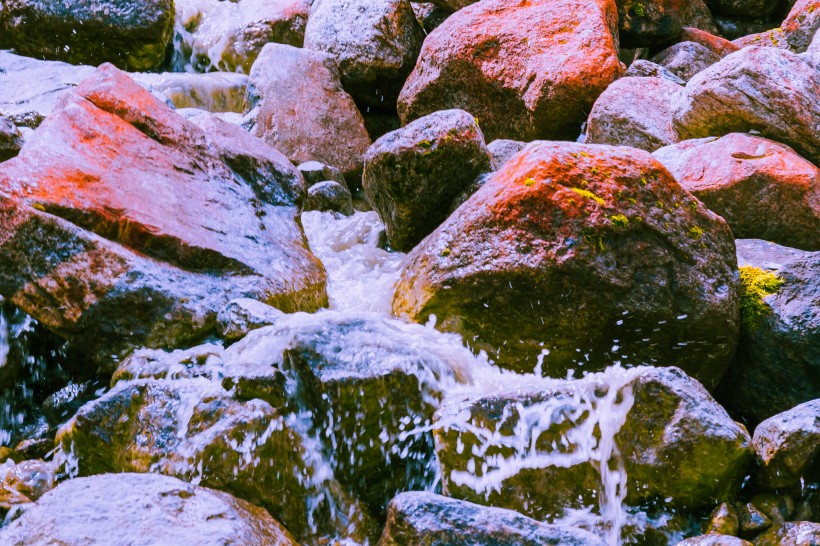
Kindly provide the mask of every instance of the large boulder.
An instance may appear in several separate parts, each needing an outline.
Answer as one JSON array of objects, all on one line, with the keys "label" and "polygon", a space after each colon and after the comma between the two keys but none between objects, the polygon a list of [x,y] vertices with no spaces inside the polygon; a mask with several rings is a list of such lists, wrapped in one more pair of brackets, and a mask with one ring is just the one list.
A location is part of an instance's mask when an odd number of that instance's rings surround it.
[{"label": "large boulder", "polygon": [[741,49],[741,46],[723,38],[697,28],[687,27],[683,29],[679,38],[681,42],[691,42],[699,44],[705,47],[717,55],[721,58],[725,56]]},{"label": "large boulder", "polygon": [[795,522],[787,522],[781,525],[772,527],[772,528],[756,537],[754,541],[755,546],[813,546],[820,543],[820,523],[805,521],[799,521]]},{"label": "large boulder", "polygon": [[[624,75],[626,77],[653,77],[660,78],[673,83],[683,86],[687,83],[667,69],[653,62],[642,59],[637,59],[632,62]],[[616,80],[612,85],[618,82]]]},{"label": "large boulder", "polygon": [[807,50],[820,27],[820,0],[797,0],[786,18],[782,23],[782,27],[786,40],[794,52],[801,53]]},{"label": "large boulder", "polygon": [[85,0],[77,2],[65,2],[60,0],[23,1],[4,2],[0,7],[0,49],[14,49],[20,54],[33,57],[63,60],[75,64],[97,65],[110,61],[124,70],[148,70],[157,68],[165,59],[166,49],[173,35],[174,0]]},{"label": "large boulder", "polygon": [[476,544],[499,546],[541,546],[545,544],[557,544],[569,546],[603,546],[605,542],[588,532],[572,528],[546,524],[529,518],[511,510],[483,506],[426,492],[410,492],[400,494],[391,501],[386,526],[378,546],[403,546],[429,544],[441,545]]},{"label": "large boulder", "polygon": [[[726,407],[753,424],[790,409],[799,404],[816,398],[820,388],[820,275],[820,252],[803,252],[784,248],[764,241],[740,240],[738,244],[738,260],[741,266],[747,266],[744,306],[750,315],[745,321],[737,356],[718,391],[718,397]],[[766,272],[776,276],[775,283],[766,283]]]},{"label": "large boulder", "polygon": [[393,300],[394,313],[425,323],[435,314],[440,329],[460,332],[475,349],[485,349],[500,365],[520,371],[533,371],[539,354],[543,355],[543,371],[563,378],[567,368],[599,369],[614,362],[676,364],[711,388],[720,379],[734,352],[738,333],[738,298],[734,241],[725,222],[682,189],[665,169],[646,152],[624,147],[543,142],[529,145],[497,172],[453,215],[409,254]]},{"label": "large boulder", "polygon": [[503,0],[485,0],[459,10],[427,37],[415,68],[409,77],[399,97],[398,110],[404,123],[439,110],[460,108],[477,117],[488,140],[507,138],[529,141],[539,138],[576,138],[587,113],[597,97],[622,72],[618,57],[617,11],[613,0],[534,0],[526,3]]},{"label": "large boulder", "polygon": [[799,405],[787,411],[768,418],[755,428],[753,442],[760,468],[758,476],[765,485],[774,488],[784,488],[798,485],[801,479],[810,469],[816,463],[820,471],[820,405],[820,398]]},{"label": "large boulder", "polygon": [[652,61],[667,69],[684,81],[690,80],[693,76],[719,61],[721,57],[702,44],[690,41],[685,41],[676,44],[662,51],[652,58]]},{"label": "large boulder", "polygon": [[284,153],[294,163],[317,160],[348,173],[359,171],[362,166],[362,157],[371,143],[361,115],[351,97],[342,88],[337,63],[331,55],[280,44],[268,44],[263,49],[251,70],[248,94],[248,107],[257,109],[253,133]]},{"label": "large boulder", "polygon": [[767,139],[742,133],[733,133],[722,137],[689,140],[660,149],[653,154],[672,174],[680,184],[728,222],[735,237],[764,239],[784,245],[810,250],[820,250],[820,169],[799,156],[789,147]]},{"label": "large boulder", "polygon": [[657,77],[626,77],[618,80],[609,86],[596,101],[590,113],[587,124],[586,142],[593,144],[607,144],[617,146],[629,146],[652,152],[677,141],[677,136],[671,125],[671,97],[680,90],[680,86],[668,80]]},{"label": "large boulder", "polygon": [[820,124],[820,72],[795,54],[780,49],[765,47],[747,47],[724,58],[690,80],[683,92],[676,95],[673,105],[673,123],[682,140],[757,130],[764,136],[789,145],[815,164],[820,164],[820,133],[817,129]]},{"label": "large boulder", "polygon": [[280,43],[299,47],[303,46],[305,30],[311,5],[311,0],[243,0],[228,2],[213,0],[175,0],[177,7],[177,56],[174,60],[175,68],[202,71],[216,70],[232,72],[239,71],[248,73],[264,45],[268,43]]},{"label": "large boulder", "polygon": [[627,370],[617,368],[579,380],[529,380],[507,386],[497,385],[493,392],[472,392],[446,400],[436,415],[435,433],[437,454],[441,469],[444,494],[473,502],[516,510],[536,519],[562,514],[567,508],[580,508],[599,502],[603,505],[621,500],[632,507],[651,500],[667,505],[697,507],[727,499],[738,487],[753,456],[749,434],[742,425],[735,423],[699,383],[675,368],[639,367]]},{"label": "large boulder", "polygon": [[287,311],[314,310],[326,304],[325,271],[306,246],[300,226],[294,221],[305,192],[303,179],[283,155],[236,127],[205,114],[193,122],[182,118],[111,65],[104,65],[91,77],[64,95],[55,112],[29,137],[19,156],[2,164],[0,174],[0,292],[4,297],[74,344],[85,359],[110,368],[111,356],[141,345],[166,346],[203,337],[212,331],[218,309],[235,297],[253,297]]},{"label": "large boulder", "polygon": [[659,46],[666,44],[680,36],[683,27],[696,27],[712,33],[714,27],[709,10],[702,0],[616,0],[618,8],[620,37],[623,47],[629,48]]},{"label": "large boulder", "polygon": [[470,114],[461,110],[447,110],[428,115],[382,137],[371,146],[366,155],[363,182],[365,194],[385,224],[388,241],[392,248],[402,251],[410,250],[447,218],[451,202],[479,175],[492,170],[492,160],[477,122]]},{"label": "large boulder", "polygon": [[262,509],[226,493],[188,484],[170,477],[144,474],[109,474],[100,476],[69,480],[45,496],[16,520],[0,531],[0,542],[12,546],[43,546],[55,544],[81,544],[91,546],[123,546],[137,544],[196,544],[202,546],[214,546],[228,544],[252,544],[260,546],[299,546],[291,534]]},{"label": "large boulder", "polygon": [[305,34],[305,48],[332,54],[338,61],[342,84],[358,103],[375,109],[395,111],[396,100],[407,77],[413,69],[425,36],[424,31],[418,21],[408,0],[316,0],[313,5]]}]

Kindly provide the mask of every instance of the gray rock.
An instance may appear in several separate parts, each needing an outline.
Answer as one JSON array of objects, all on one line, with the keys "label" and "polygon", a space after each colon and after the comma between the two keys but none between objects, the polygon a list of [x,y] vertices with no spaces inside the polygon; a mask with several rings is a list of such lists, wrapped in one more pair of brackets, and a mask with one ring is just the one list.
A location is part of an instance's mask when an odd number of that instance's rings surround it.
[{"label": "gray rock", "polygon": [[253,330],[272,324],[283,315],[282,311],[254,299],[240,298],[229,302],[227,306],[217,314],[217,329],[222,339],[233,340],[240,339]]},{"label": "gray rock", "polygon": [[108,474],[99,476],[69,480],[47,494],[7,527],[0,530],[0,543],[17,546],[43,546],[55,544],[81,544],[91,546],[129,546],[135,544],[196,544],[200,546],[214,546],[228,544],[252,544],[260,546],[299,546],[289,532],[262,509],[225,493],[191,485],[171,477],[148,474]]},{"label": "gray rock", "polygon": [[390,503],[386,526],[378,546],[404,546],[428,544],[440,546],[456,546],[464,544],[503,546],[542,546],[546,544],[557,544],[569,546],[604,546],[605,542],[591,533],[574,528],[547,524],[531,519],[511,510],[488,507],[424,492],[407,492],[396,496]]},{"label": "gray rock", "polygon": [[479,174],[492,170],[492,158],[486,146],[482,132],[473,116],[462,110],[445,110],[428,115],[382,137],[373,144],[366,154],[363,187],[368,199],[385,223],[388,241],[393,249],[408,251],[445,220],[451,203]]},{"label": "gray rock", "polygon": [[638,59],[631,63],[624,76],[627,77],[657,77],[677,84],[683,86],[686,82],[664,67],[648,60]]},{"label": "gray rock", "polygon": [[22,147],[22,135],[19,130],[12,121],[8,118],[0,115],[0,162],[5,161],[17,155]]},{"label": "gray rock", "polygon": [[331,211],[340,213],[344,215],[349,216],[353,214],[354,210],[351,193],[346,186],[335,181],[325,181],[312,185],[308,190],[308,195],[304,205],[303,210],[309,211],[313,210],[318,211]]},{"label": "gray rock", "polygon": [[738,516],[734,508],[727,502],[723,502],[716,507],[710,515],[706,528],[708,534],[714,533],[724,535],[736,536],[739,528]]},{"label": "gray rock", "polygon": [[678,543],[677,546],[753,546],[752,543],[735,536],[717,533],[710,533],[688,538]]},{"label": "gray rock", "polygon": [[799,405],[787,411],[768,418],[756,427],[753,438],[753,443],[760,467],[759,478],[768,486],[774,488],[783,488],[797,485],[802,477],[816,462],[820,470],[820,403],[820,398]]},{"label": "gray rock", "polygon": [[792,49],[797,53],[801,53],[808,50],[820,27],[820,8],[815,0],[798,0],[794,5],[786,18],[781,25],[787,41]]},{"label": "gray rock", "polygon": [[263,49],[251,70],[248,94],[248,109],[256,108],[254,133],[287,156],[294,163],[317,160],[337,168],[346,174],[358,172],[362,166],[362,158],[371,142],[362,117],[352,99],[342,87],[336,62],[331,55],[280,44],[268,44]]},{"label": "gray rock", "polygon": [[795,522],[787,522],[782,525],[773,527],[764,533],[755,537],[754,542],[755,546],[814,546],[820,542],[820,523],[805,521],[799,521]]},{"label": "gray rock", "polygon": [[496,139],[488,144],[487,148],[492,157],[495,168],[498,169],[512,157],[524,148],[527,144],[527,143],[519,141],[503,139]]},{"label": "gray rock", "polygon": [[664,50],[651,59],[652,61],[662,66],[683,80],[686,81],[690,80],[693,76],[719,61],[721,57],[706,47],[698,43],[688,41],[676,44]]},{"label": "gray rock", "polygon": [[672,96],[680,90],[680,86],[667,80],[654,77],[628,77],[617,80],[607,88],[595,102],[587,122],[586,142],[619,146],[630,146],[652,152],[677,141],[677,135],[671,125],[672,114],[671,107]]},{"label": "gray rock", "polygon": [[298,165],[297,169],[301,172],[308,186],[309,187],[315,184],[325,181],[335,181],[346,187],[346,182],[344,176],[340,170],[334,167],[322,163],[318,161],[308,161]]}]

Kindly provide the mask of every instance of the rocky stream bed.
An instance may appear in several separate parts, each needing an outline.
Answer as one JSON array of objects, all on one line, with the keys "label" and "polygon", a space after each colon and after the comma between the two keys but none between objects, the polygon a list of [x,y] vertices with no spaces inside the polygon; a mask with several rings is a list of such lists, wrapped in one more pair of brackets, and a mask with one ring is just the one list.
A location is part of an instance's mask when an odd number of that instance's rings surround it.
[{"label": "rocky stream bed", "polygon": [[551,545],[820,546],[820,26],[820,0],[56,0],[2,0],[0,4],[0,545],[542,546]]}]

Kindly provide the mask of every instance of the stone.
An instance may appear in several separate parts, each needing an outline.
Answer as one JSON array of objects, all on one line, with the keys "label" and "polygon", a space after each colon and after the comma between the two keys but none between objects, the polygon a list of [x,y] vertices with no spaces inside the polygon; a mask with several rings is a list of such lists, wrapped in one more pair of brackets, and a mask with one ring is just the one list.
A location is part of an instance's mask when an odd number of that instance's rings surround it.
[{"label": "stone", "polygon": [[727,16],[732,16],[749,19],[768,19],[773,13],[777,7],[777,2],[773,2],[766,0],[706,0],[709,7],[716,14]]},{"label": "stone", "polygon": [[755,546],[813,546],[820,542],[820,523],[804,521],[788,522],[780,526],[776,526],[758,536],[754,540]]},{"label": "stone", "polygon": [[342,88],[336,63],[331,55],[279,44],[269,44],[264,47],[251,71],[248,94],[248,107],[256,108],[254,134],[285,154],[294,163],[316,160],[339,169],[346,174],[358,172],[362,167],[362,157],[371,143],[361,115],[351,97]]},{"label": "stone", "polygon": [[[451,15],[451,10],[440,7],[432,3],[412,3],[413,8],[417,18],[425,33],[429,34],[444,22]],[[439,0],[441,3],[448,0]],[[423,5],[422,9],[418,8]]]},{"label": "stone", "polygon": [[[776,525],[780,525],[791,519],[795,511],[795,506],[791,497],[787,494],[765,493],[759,493],[752,497],[751,502],[756,508],[762,512]],[[753,436],[753,445],[757,452],[757,444],[755,444]]]},{"label": "stone", "polygon": [[482,132],[474,118],[463,110],[446,110],[428,115],[382,137],[371,146],[365,157],[363,188],[368,200],[384,222],[389,246],[400,251],[409,251],[446,219],[449,205],[478,175],[492,170],[492,158],[486,146]]},{"label": "stone", "polygon": [[176,0],[178,14],[177,29],[179,42],[174,63],[179,71],[190,70],[205,72],[213,70],[248,73],[263,47],[268,43],[280,43],[302,48],[311,0],[242,0],[231,2],[212,0]]},{"label": "stone", "polygon": [[532,372],[541,354],[544,374],[565,378],[568,368],[584,371],[602,369],[614,362],[676,364],[710,388],[715,386],[734,355],[739,327],[737,273],[733,238],[727,224],[684,190],[647,152],[630,148],[555,142],[536,142],[527,147],[501,169],[407,257],[393,299],[393,313],[424,324],[435,314],[439,330],[459,332],[475,350],[484,350],[498,365],[521,372]]},{"label": "stone", "polygon": [[731,42],[742,48],[753,46],[771,47],[789,50],[791,50],[790,46],[786,39],[784,31],[779,27],[755,34],[745,35]]},{"label": "stone", "polygon": [[[755,428],[753,442],[760,468],[758,477],[767,486],[773,488],[784,488],[797,485],[813,464],[820,465],[820,399],[816,399],[799,405],[789,410],[766,419]],[[776,522],[781,523],[791,515],[785,509]]]},{"label": "stone", "polygon": [[677,543],[677,546],[753,546],[752,543],[735,536],[717,533],[708,533],[708,534],[691,537]]},{"label": "stone", "polygon": [[4,489],[14,491],[25,496],[32,501],[36,501],[46,493],[55,487],[57,479],[57,464],[53,462],[47,462],[40,460],[26,460],[20,462],[11,468],[5,475],[0,486]]},{"label": "stone", "polygon": [[487,144],[487,148],[491,156],[496,169],[500,167],[516,154],[526,147],[527,143],[519,141],[504,139],[498,139]]},{"label": "stone", "polygon": [[682,29],[681,35],[679,37],[680,42],[691,42],[699,44],[705,47],[717,55],[721,58],[741,49],[741,46],[723,38],[697,28],[686,27]]},{"label": "stone", "polygon": [[820,250],[820,169],[798,155],[789,147],[767,139],[743,133],[732,133],[720,138],[709,138],[689,140],[660,149],[653,154],[670,172],[684,189],[691,192],[708,207],[726,220],[737,238],[765,239],[779,244],[806,250]]},{"label": "stone", "polygon": [[174,0],[144,0],[137,2],[130,0],[91,0],[70,3],[58,0],[4,2],[0,8],[0,49],[13,49],[20,55],[66,61],[73,64],[99,65],[108,61],[123,69],[138,71],[156,69],[164,61],[167,47],[172,38],[174,18]]},{"label": "stone", "polygon": [[558,544],[570,546],[602,546],[606,543],[591,533],[573,528],[547,524],[531,519],[511,510],[483,506],[426,492],[406,492],[395,497],[390,503],[385,530],[378,546],[400,546],[420,544],[452,545],[469,543],[499,546],[540,546],[546,544]]},{"label": "stone", "polygon": [[215,72],[206,74],[194,73],[135,73],[130,76],[139,84],[157,96],[169,101],[176,109],[195,108],[215,113],[228,112],[240,113],[244,111],[248,80],[248,76],[236,73]]},{"label": "stone", "polygon": [[[566,509],[605,502],[615,491],[606,486],[625,488],[625,505],[636,506],[650,499],[663,499],[664,506],[699,507],[727,498],[738,488],[752,457],[751,439],[745,428],[732,420],[699,383],[676,368],[637,367],[628,370],[614,369],[579,380],[526,379],[505,387],[502,383],[491,393],[474,392],[446,399],[436,414],[434,424],[437,457],[441,467],[443,494],[472,502],[515,510],[537,519],[563,514]],[[614,475],[602,477],[598,460],[606,461]]]},{"label": "stone", "polygon": [[660,45],[674,39],[679,35],[683,25],[681,18],[685,3],[679,0],[651,0],[647,1],[625,0],[617,0],[620,28],[620,38],[624,47],[635,48]]},{"label": "stone", "polygon": [[820,123],[820,73],[795,54],[779,49],[764,47],[747,47],[722,59],[690,80],[683,92],[676,95],[673,104],[673,123],[682,140],[757,130],[765,137],[789,145],[804,157],[816,164],[820,163],[820,134],[816,129]]},{"label": "stone", "polygon": [[738,17],[730,17],[719,15],[715,15],[713,19],[716,29],[713,33],[724,37],[730,40],[735,40],[748,35],[762,33],[771,29],[777,23],[757,19],[757,20]]},{"label": "stone", "polygon": [[142,543],[194,544],[205,546],[239,543],[263,546],[299,546],[291,534],[262,509],[225,493],[191,485],[170,477],[148,474],[107,474],[67,481],[46,495],[14,521],[0,531],[0,542],[15,546],[46,546],[54,543],[120,546]]},{"label": "stone", "polygon": [[679,85],[658,77],[626,77],[618,80],[609,86],[596,101],[590,113],[587,123],[586,143],[595,144],[607,144],[615,146],[629,146],[652,152],[677,141],[677,135],[671,125],[671,97],[681,89]]},{"label": "stone", "polygon": [[0,162],[10,159],[18,154],[22,145],[22,135],[14,123],[8,118],[4,116],[0,116]]},{"label": "stone", "polygon": [[0,166],[0,293],[52,331],[72,342],[88,372],[92,363],[107,371],[117,364],[110,356],[123,355],[137,346],[163,347],[204,337],[214,330],[217,311],[235,297],[254,297],[287,311],[314,310],[327,304],[325,270],[308,249],[300,226],[295,221],[306,188],[300,175],[282,154],[240,129],[203,113],[195,122],[182,118],[111,65],[103,65],[94,75],[64,95],[56,110],[27,140],[19,156]]},{"label": "stone", "polygon": [[786,39],[793,51],[797,53],[801,53],[807,50],[810,44],[820,28],[820,0],[798,0],[794,5],[781,26]]},{"label": "stone", "polygon": [[303,176],[308,186],[309,187],[315,184],[326,181],[334,181],[346,187],[346,182],[343,173],[338,169],[329,165],[316,161],[308,161],[298,165],[297,168]]},{"label": "stone", "polygon": [[770,527],[772,524],[771,520],[755,506],[751,503],[740,503],[737,509],[740,533],[745,536],[752,536]]},{"label": "stone", "polygon": [[662,51],[651,59],[652,61],[666,68],[684,81],[688,81],[696,74],[716,63],[720,60],[720,56],[701,44],[689,41],[685,41],[676,44]]},{"label": "stone", "polygon": [[333,211],[348,216],[352,215],[354,211],[351,192],[346,186],[335,181],[325,181],[312,185],[308,190],[308,195],[303,210],[308,211]]},{"label": "stone", "polygon": [[305,34],[305,48],[332,54],[338,61],[342,84],[358,104],[381,110],[395,111],[396,100],[404,82],[415,65],[425,34],[415,15],[408,0],[314,0]]},{"label": "stone", "polygon": [[251,331],[272,324],[284,314],[282,311],[253,299],[241,298],[229,302],[227,306],[217,314],[217,328],[221,337],[227,340],[239,340]]},{"label": "stone", "polygon": [[733,507],[728,502],[723,502],[716,507],[710,515],[706,530],[707,534],[718,533],[716,534],[736,536],[739,529],[739,523],[737,514]]},{"label": "stone", "polygon": [[631,64],[624,75],[626,77],[656,77],[683,86],[686,82],[664,67],[648,60],[638,59]]},{"label": "stone", "polygon": [[772,272],[783,282],[775,292],[757,303],[764,309],[759,320],[745,327],[737,355],[717,393],[718,399],[735,414],[754,424],[816,398],[820,384],[820,372],[817,365],[820,357],[820,252],[802,252],[788,249],[780,251],[776,245],[761,242],[752,245],[760,250],[748,250],[749,245],[742,241],[738,245],[747,265]]},{"label": "stone", "polygon": [[455,108],[463,109],[479,119],[487,140],[502,138],[529,141],[537,139],[576,139],[590,108],[598,96],[622,71],[618,56],[617,11],[613,0],[535,0],[525,3],[511,3],[506,0],[490,0],[476,3],[457,11],[427,37],[415,68],[408,78],[398,100],[398,111],[404,124],[436,111]]}]

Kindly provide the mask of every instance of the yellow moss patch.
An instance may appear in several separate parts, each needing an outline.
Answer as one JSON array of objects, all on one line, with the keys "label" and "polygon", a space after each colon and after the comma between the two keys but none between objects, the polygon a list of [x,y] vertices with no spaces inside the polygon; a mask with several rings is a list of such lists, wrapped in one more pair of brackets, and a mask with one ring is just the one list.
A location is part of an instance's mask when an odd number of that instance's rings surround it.
[{"label": "yellow moss patch", "polygon": [[765,297],[778,291],[783,282],[776,274],[751,266],[744,266],[739,268],[741,285],[741,299],[740,306],[742,326],[748,330],[756,328],[759,324],[761,319],[771,313],[771,309],[764,302]]},{"label": "yellow moss patch", "polygon": [[574,187],[570,187],[569,189],[577,194],[587,198],[593,200],[600,205],[604,205],[605,203],[604,199],[596,195],[592,192],[588,190]]}]

